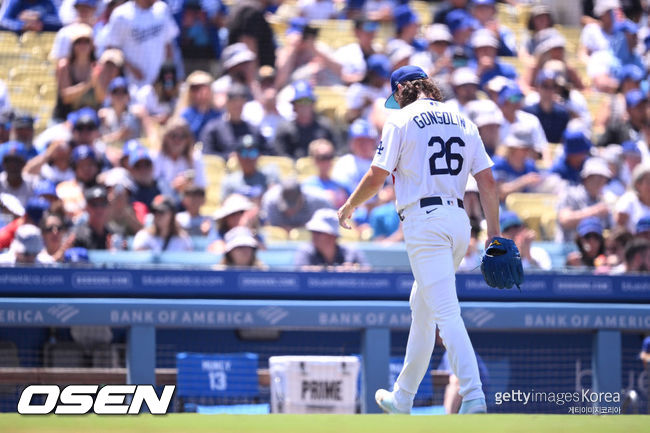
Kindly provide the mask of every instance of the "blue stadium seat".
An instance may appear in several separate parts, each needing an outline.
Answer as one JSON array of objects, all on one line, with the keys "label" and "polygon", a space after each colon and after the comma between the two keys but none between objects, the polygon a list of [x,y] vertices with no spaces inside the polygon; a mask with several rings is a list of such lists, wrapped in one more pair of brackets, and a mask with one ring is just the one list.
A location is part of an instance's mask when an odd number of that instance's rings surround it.
[{"label": "blue stadium seat", "polygon": [[168,251],[159,254],[155,258],[155,262],[159,264],[171,264],[184,265],[205,266],[209,266],[219,264],[221,261],[221,255],[211,253],[202,251]]},{"label": "blue stadium seat", "polygon": [[[259,355],[252,353],[205,354],[183,352],[176,355],[177,372],[177,381],[176,396],[181,400],[182,408],[191,411],[197,411],[201,408],[202,413],[259,413],[260,409],[257,404],[251,405],[246,412],[246,403],[257,402],[260,396],[260,390],[257,371]],[[219,405],[212,405],[202,404],[215,401]]]},{"label": "blue stadium seat", "polygon": [[150,251],[120,251],[98,250],[90,250],[88,254],[90,262],[97,265],[135,265],[150,264],[154,262],[154,254]]}]

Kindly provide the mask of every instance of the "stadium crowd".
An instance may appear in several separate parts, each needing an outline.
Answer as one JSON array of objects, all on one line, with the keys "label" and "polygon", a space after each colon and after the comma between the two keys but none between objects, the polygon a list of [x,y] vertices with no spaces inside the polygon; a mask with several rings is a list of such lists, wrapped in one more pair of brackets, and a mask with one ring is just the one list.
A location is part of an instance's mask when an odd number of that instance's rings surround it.
[{"label": "stadium crowd", "polygon": [[[390,72],[406,63],[422,66],[437,83],[447,101],[475,122],[491,157],[502,203],[501,231],[516,241],[527,269],[551,269],[549,253],[535,243],[542,238],[576,246],[566,258],[566,266],[591,268],[601,273],[650,272],[650,110],[647,75],[650,64],[650,26],[647,9],[641,1],[596,0],[585,5],[577,57],[567,53],[567,40],[555,23],[554,11],[543,2],[526,4],[528,32],[518,35],[498,20],[498,5],[492,0],[451,0],[427,4],[433,19],[426,23],[407,0],[301,0],[285,4],[270,0],[244,0],[228,5],[218,0],[5,0],[0,9],[0,29],[12,32],[57,32],[49,55],[57,78],[56,103],[47,128],[36,135],[34,114],[13,110],[6,84],[0,85],[0,186],[2,263],[87,262],[89,249],[191,251],[196,237],[208,238],[207,251],[222,255],[224,265],[265,267],[254,254],[268,242],[266,228],[310,231],[312,241],[298,252],[295,265],[308,269],[330,266],[367,270],[369,264],[354,246],[341,241],[335,213],[365,173],[380,142],[379,133],[388,114],[382,103],[390,93]],[[386,184],[378,196],[353,216],[358,238],[383,243],[403,241],[391,184]],[[470,179],[464,201],[473,225],[473,242],[462,266],[467,270],[476,268],[483,225],[476,184]],[[556,197],[551,222],[529,221],[514,204],[521,193]],[[323,22],[353,21],[353,42],[335,47],[318,36]],[[317,109],[324,88],[346,88],[339,116],[329,116]],[[216,213],[203,213],[217,166],[223,170]],[[308,176],[286,175],[274,164],[261,164],[263,157],[309,166]],[[588,108],[586,95],[602,95],[597,114]],[[222,165],[206,164],[220,158]]]}]

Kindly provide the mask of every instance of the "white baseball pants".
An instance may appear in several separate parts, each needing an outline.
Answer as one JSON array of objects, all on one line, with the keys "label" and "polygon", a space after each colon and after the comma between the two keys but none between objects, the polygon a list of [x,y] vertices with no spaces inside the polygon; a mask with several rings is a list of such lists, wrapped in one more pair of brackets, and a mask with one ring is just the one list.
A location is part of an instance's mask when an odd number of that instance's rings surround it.
[{"label": "white baseball pants", "polygon": [[448,352],[452,371],[459,378],[460,394],[465,401],[484,397],[475,354],[461,315],[455,284],[455,272],[466,252],[470,237],[470,229],[469,220],[465,211],[455,205],[453,200],[454,205],[420,207],[419,202],[407,207],[403,212],[403,228],[407,251],[415,280],[410,297],[410,305],[412,312],[412,318],[403,368],[395,384],[395,390],[401,389],[414,396],[427,370],[435,343],[436,323],[440,331],[440,335]]}]

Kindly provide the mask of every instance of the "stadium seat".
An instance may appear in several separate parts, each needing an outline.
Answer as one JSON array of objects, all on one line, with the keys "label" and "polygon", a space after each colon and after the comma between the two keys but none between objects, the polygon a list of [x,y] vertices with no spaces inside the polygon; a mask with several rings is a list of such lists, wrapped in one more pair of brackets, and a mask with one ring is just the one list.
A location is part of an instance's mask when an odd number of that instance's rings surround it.
[{"label": "stadium seat", "polygon": [[263,226],[261,229],[262,235],[265,240],[269,242],[283,242],[289,240],[289,233],[284,228],[276,226]]},{"label": "stadium seat", "polygon": [[216,254],[202,251],[166,251],[154,257],[154,262],[158,264],[172,264],[196,266],[210,266],[218,264],[221,260],[221,256]]},{"label": "stadium seat", "polygon": [[43,350],[44,362],[44,367],[62,367],[67,368],[86,367],[86,362],[83,347],[78,343],[70,341],[64,341],[53,343],[47,342],[45,345]]},{"label": "stadium seat", "polygon": [[[538,236],[538,240],[549,239],[552,233],[548,233],[550,225],[554,224],[556,216],[556,209],[558,197],[554,194],[528,193],[511,193],[506,199],[506,207],[517,214],[526,224],[530,228],[535,230]],[[544,219],[544,225],[541,223]]]},{"label": "stadium seat", "polygon": [[[219,413],[259,413],[259,407],[255,404],[246,410],[249,403],[257,403],[260,396],[260,390],[257,371],[258,365],[258,355],[253,353],[232,353],[214,354],[192,353],[181,352],[176,355],[177,377],[176,397],[180,402],[181,409],[196,410],[197,405],[208,406]],[[209,405],[213,402],[218,405]]]},{"label": "stadium seat", "polygon": [[111,266],[112,265],[137,265],[150,264],[154,262],[154,254],[150,251],[119,251],[97,250],[92,250],[88,252],[90,262],[97,265]]},{"label": "stadium seat", "polygon": [[316,176],[318,173],[315,163],[312,157],[302,157],[296,160],[295,165],[296,172],[298,177],[301,181],[313,176]]}]

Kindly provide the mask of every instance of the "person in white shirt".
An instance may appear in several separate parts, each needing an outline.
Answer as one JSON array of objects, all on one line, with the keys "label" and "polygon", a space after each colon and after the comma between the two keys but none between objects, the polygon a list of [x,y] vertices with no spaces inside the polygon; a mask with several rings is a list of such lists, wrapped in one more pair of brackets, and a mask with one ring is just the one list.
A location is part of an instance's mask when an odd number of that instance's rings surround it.
[{"label": "person in white shirt", "polygon": [[40,229],[34,225],[30,224],[22,224],[16,231],[8,252],[0,255],[0,265],[28,265],[53,263],[53,259],[46,257],[38,257],[44,246],[42,234]]},{"label": "person in white shirt", "polygon": [[365,19],[366,18],[359,18],[354,21],[354,33],[356,38],[356,42],[345,45],[337,50],[334,55],[336,59],[341,65],[341,73],[344,83],[351,83],[360,81],[365,77],[367,68],[366,59],[376,52],[373,43],[379,26],[378,22]]},{"label": "person in white shirt", "polygon": [[299,0],[297,5],[301,16],[309,20],[321,20],[334,19],[337,14],[337,10],[332,0]]},{"label": "person in white shirt", "polygon": [[452,85],[455,97],[445,102],[452,109],[457,110],[466,115],[466,108],[465,108],[468,103],[477,99],[477,94],[479,87],[479,78],[473,70],[467,67],[463,67],[455,70],[451,77],[451,85]]},{"label": "person in white shirt", "polygon": [[615,222],[618,226],[625,227],[633,234],[635,231],[637,222],[645,216],[650,216],[650,163],[641,163],[635,168],[632,174],[632,179],[630,186],[634,189],[624,194],[616,203],[614,215]]},{"label": "person in white shirt", "polygon": [[391,93],[387,87],[389,80],[391,67],[390,60],[384,54],[374,54],[367,59],[367,71],[365,79],[362,82],[354,83],[347,89],[346,98],[347,107],[346,118],[347,122],[352,122],[358,118],[362,118],[368,121],[374,104],[377,99],[384,99]]},{"label": "person in white shirt", "polygon": [[159,74],[160,68],[165,61],[173,59],[172,41],[178,36],[179,30],[169,11],[168,6],[161,0],[133,0],[122,5],[114,10],[109,20],[106,41],[108,47],[119,48],[124,52],[127,77],[137,87],[153,83]]},{"label": "person in white shirt", "polygon": [[70,23],[57,32],[49,56],[50,60],[56,64],[58,60],[69,57],[72,44],[70,36],[77,32],[75,28],[80,24],[84,24],[93,27],[96,20],[97,4],[97,0],[73,0],[76,13],[76,18]]},{"label": "person in white shirt", "polygon": [[159,253],[167,251],[192,251],[193,247],[191,239],[184,230],[182,230],[175,219],[176,211],[176,207],[172,198],[160,195],[154,198],[151,207],[151,211],[153,214],[153,223],[149,227],[141,229],[134,237],[132,247],[136,251],[142,251],[149,250],[155,253]]}]

